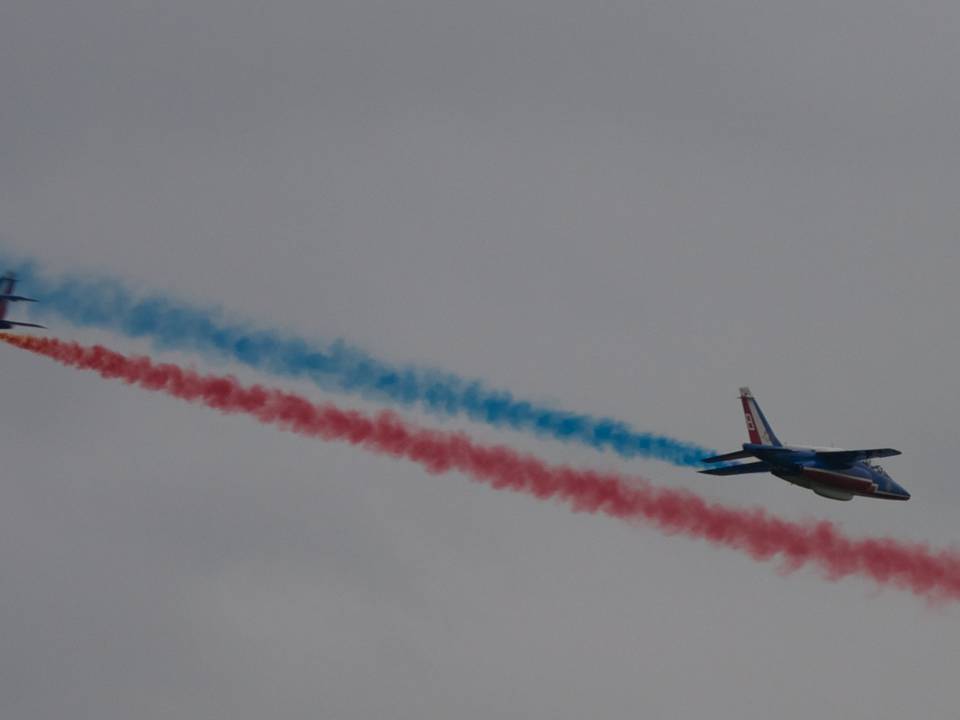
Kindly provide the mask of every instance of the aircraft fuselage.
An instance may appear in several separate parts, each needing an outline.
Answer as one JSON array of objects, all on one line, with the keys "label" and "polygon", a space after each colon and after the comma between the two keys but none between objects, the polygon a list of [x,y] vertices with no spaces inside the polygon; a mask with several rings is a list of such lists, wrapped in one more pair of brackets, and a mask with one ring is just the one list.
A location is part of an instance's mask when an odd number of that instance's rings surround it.
[{"label": "aircraft fuselage", "polygon": [[822,496],[839,500],[848,500],[855,496],[871,497],[880,499],[909,500],[910,494],[890,477],[880,466],[865,462],[858,462],[846,467],[833,466],[816,458],[816,448],[797,446],[777,447],[745,443],[743,449],[770,464],[770,472],[788,482],[809,489]]}]

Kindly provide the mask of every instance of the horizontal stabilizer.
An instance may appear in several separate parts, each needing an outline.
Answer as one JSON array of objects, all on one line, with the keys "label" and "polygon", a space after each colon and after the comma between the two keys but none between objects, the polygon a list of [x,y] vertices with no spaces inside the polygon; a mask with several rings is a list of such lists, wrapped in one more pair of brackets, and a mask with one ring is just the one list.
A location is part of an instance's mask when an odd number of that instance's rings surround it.
[{"label": "horizontal stabilizer", "polygon": [[0,327],[5,326],[20,326],[27,327],[40,328],[44,329],[47,327],[42,325],[31,323],[10,321],[8,320],[2,320],[0,323]]},{"label": "horizontal stabilizer", "polygon": [[875,449],[841,450],[816,451],[816,458],[829,464],[839,466],[848,466],[858,462],[872,458],[890,457],[902,454],[900,451],[890,448],[879,448]]},{"label": "horizontal stabilizer", "polygon": [[37,300],[35,299],[22,296],[7,294],[0,294],[0,301],[14,301],[12,302],[20,301],[37,302]]},{"label": "horizontal stabilizer", "polygon": [[753,457],[753,453],[743,450],[742,450],[732,452],[703,459],[701,462],[706,463],[711,463],[722,462]]},{"label": "horizontal stabilizer", "polygon": [[756,462],[709,469],[699,471],[701,474],[706,474],[725,476],[751,473],[768,472],[771,470],[771,465],[763,461]]}]

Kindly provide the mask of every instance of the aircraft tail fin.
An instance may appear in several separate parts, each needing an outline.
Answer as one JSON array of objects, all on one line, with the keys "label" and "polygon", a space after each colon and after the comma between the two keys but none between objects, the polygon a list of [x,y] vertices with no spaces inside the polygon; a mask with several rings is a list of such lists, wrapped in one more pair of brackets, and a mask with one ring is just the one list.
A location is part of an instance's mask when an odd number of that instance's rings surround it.
[{"label": "aircraft tail fin", "polygon": [[751,443],[757,444],[770,445],[778,447],[782,446],[748,387],[740,387],[740,398],[742,403],[749,436]]},{"label": "aircraft tail fin", "polygon": [[732,460],[742,459],[755,456],[751,452],[742,450],[732,452],[705,458],[700,462],[707,463],[711,463],[724,462]]}]

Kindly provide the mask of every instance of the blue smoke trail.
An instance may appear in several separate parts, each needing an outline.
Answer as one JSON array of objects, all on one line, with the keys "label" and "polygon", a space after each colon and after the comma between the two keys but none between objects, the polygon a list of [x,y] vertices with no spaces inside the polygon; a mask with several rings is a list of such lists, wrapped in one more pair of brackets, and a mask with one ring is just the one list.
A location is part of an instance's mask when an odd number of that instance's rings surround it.
[{"label": "blue smoke trail", "polygon": [[701,458],[717,453],[708,448],[657,434],[636,431],[623,422],[573,413],[514,398],[510,392],[487,389],[481,382],[430,369],[392,366],[338,340],[326,346],[272,332],[224,323],[218,312],[197,308],[163,296],[138,297],[116,279],[80,276],[48,278],[31,263],[11,263],[0,256],[0,262],[18,272],[22,290],[42,300],[31,308],[34,315],[57,315],[73,324],[111,330],[131,337],[151,339],[155,348],[189,351],[218,356],[274,375],[310,379],[324,389],[358,394],[370,399],[405,405],[418,405],[436,414],[465,415],[475,421],[572,442],[579,442],[599,450],[611,450],[625,458],[640,457],[661,460],[680,466],[699,466]]}]

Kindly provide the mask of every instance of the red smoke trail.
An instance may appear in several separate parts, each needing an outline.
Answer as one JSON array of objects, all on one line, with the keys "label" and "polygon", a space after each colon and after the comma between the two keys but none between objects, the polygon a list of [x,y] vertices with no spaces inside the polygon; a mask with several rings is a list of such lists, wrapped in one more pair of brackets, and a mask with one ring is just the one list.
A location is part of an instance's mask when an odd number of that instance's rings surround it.
[{"label": "red smoke trail", "polygon": [[932,601],[960,600],[960,551],[950,550],[935,551],[924,545],[883,538],[849,539],[832,522],[800,523],[781,519],[760,509],[737,509],[710,502],[688,491],[653,487],[648,481],[611,474],[553,466],[501,446],[479,446],[465,435],[415,428],[388,411],[373,417],[327,405],[316,405],[297,395],[259,386],[245,387],[232,377],[205,376],[172,364],[158,364],[145,357],[129,358],[100,346],[86,347],[53,339],[0,334],[0,340],[73,367],[92,370],[107,378],[115,378],[192,402],[201,403],[226,413],[243,413],[290,431],[327,440],[343,440],[375,452],[413,460],[433,473],[455,470],[494,487],[527,493],[541,499],[555,498],[567,502],[575,511],[598,512],[629,521],[649,523],[670,534],[680,534],[737,549],[760,561],[780,556],[790,570],[809,564],[820,567],[831,580],[854,574],[867,577],[881,585],[895,585]]}]

